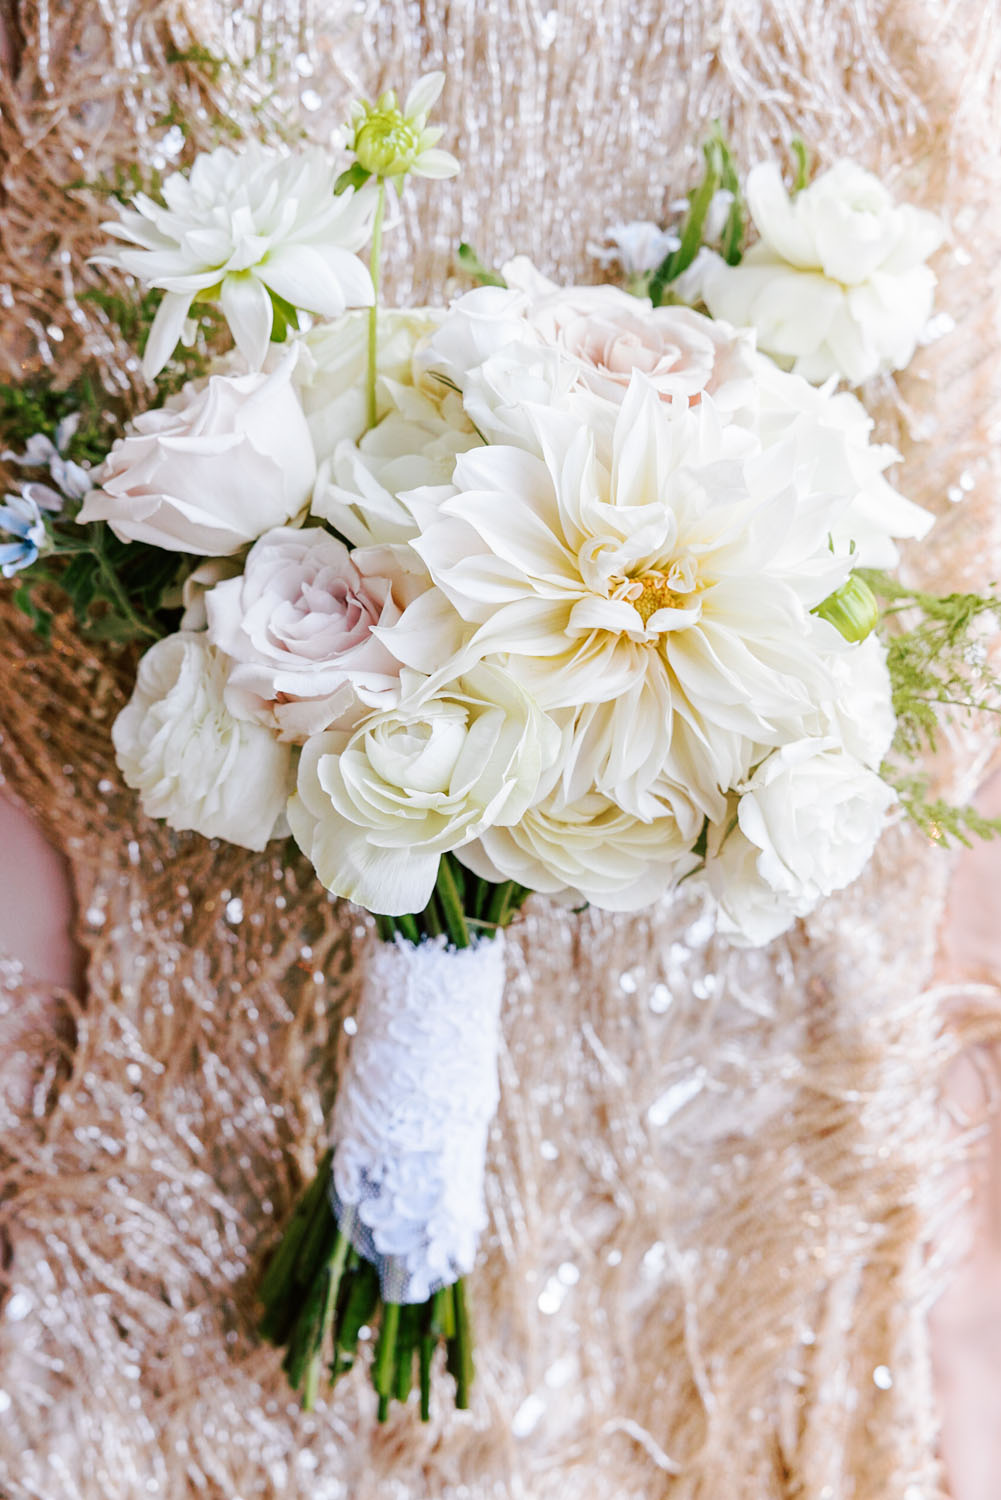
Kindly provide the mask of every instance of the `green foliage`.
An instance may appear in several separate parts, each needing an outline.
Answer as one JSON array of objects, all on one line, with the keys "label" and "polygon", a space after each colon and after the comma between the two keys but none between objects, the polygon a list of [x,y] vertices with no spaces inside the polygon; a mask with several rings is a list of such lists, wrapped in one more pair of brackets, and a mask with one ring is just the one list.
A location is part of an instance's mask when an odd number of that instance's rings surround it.
[{"label": "green foliage", "polygon": [[866,569],[861,575],[882,603],[881,616],[897,726],[891,754],[879,773],[896,790],[906,813],[929,838],[947,845],[951,839],[968,846],[972,837],[992,838],[1001,834],[1001,819],[985,818],[970,806],[957,806],[929,795],[928,777],[903,771],[899,762],[917,760],[923,752],[937,750],[942,721],[954,712],[1001,714],[1001,678],[989,667],[980,626],[992,619],[1001,623],[1001,595],[956,592],[942,597],[906,586],[883,572]]},{"label": "green foliage", "polygon": [[992,619],[1001,624],[1001,596],[995,594],[955,593],[940,597],[906,586],[883,572],[861,569],[860,575],[880,600],[897,727],[894,749],[912,760],[924,750],[937,750],[941,709],[1001,713],[1001,679],[988,667],[985,648],[979,637],[979,623]]},{"label": "green foliage", "polygon": [[65,390],[56,390],[41,379],[33,379],[21,385],[0,385],[0,445],[15,451],[22,451],[33,434],[42,433],[53,440],[60,421],[78,411],[82,418],[74,435],[67,445],[65,455],[81,465],[101,462],[110,445],[109,431],[115,420],[114,415],[104,409],[104,394],[90,377],[85,375]]},{"label": "green foliage", "polygon": [[456,253],[456,261],[462,270],[480,285],[486,285],[506,288],[507,283],[499,273],[486,266],[473,246],[465,242],[461,242]]},{"label": "green foliage", "polygon": [[689,207],[681,226],[679,247],[667,255],[650,280],[648,294],[655,307],[663,304],[670,287],[694,261],[699,249],[706,243],[705,234],[706,219],[715,194],[722,188],[732,194],[732,202],[720,240],[720,252],[729,265],[740,261],[745,228],[744,210],[736,164],[716,122],[713,132],[703,146],[705,169],[701,183],[689,194]]},{"label": "green foliage", "polygon": [[901,805],[909,816],[929,839],[947,846],[952,839],[967,847],[972,847],[971,837],[990,839],[1001,836],[1001,818],[986,818],[971,806],[958,806],[928,795],[929,782],[927,777],[920,775],[907,775],[890,763],[884,763],[880,772],[882,778],[897,791]]},{"label": "green foliage", "polygon": [[227,59],[211,52],[208,48],[198,45],[183,50],[171,45],[166,50],[166,61],[173,65],[194,65],[217,82],[224,69],[230,66]]}]

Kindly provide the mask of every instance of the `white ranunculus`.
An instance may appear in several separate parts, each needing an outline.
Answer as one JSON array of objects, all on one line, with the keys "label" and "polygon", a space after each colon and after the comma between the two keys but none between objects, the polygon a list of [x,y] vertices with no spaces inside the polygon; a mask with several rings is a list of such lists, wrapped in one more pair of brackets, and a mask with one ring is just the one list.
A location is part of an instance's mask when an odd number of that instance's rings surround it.
[{"label": "white ranunculus", "polygon": [[417,558],[412,559],[420,577],[406,576],[407,558],[383,548],[352,552],[323,528],[281,528],[265,533],[250,550],[242,576],[221,582],[205,596],[209,639],[231,660],[225,698],[230,711],[240,718],[256,720],[277,730],[281,738],[300,743],[336,723],[344,729],[374,706],[389,706],[398,693],[400,666],[372,632],[374,626],[395,624],[403,608],[425,585]]},{"label": "white ranunculus", "polygon": [[325,520],[356,547],[394,545],[411,541],[420,530],[411,509],[399,498],[403,492],[424,487],[449,487],[457,455],[482,444],[455,394],[443,386],[418,388],[386,382],[387,397],[393,404],[384,417],[358,443],[343,439],[333,454],[320,465],[311,506],[312,514]]},{"label": "white ranunculus", "polygon": [[478,875],[493,881],[513,880],[531,889],[576,904],[587,902],[609,911],[634,911],[647,907],[670,890],[699,863],[691,851],[694,838],[686,839],[670,814],[642,821],[599,792],[591,790],[574,802],[566,801],[559,786],[512,825],[487,828],[478,839],[457,851],[457,857]]},{"label": "white ranunculus", "polygon": [[217,299],[242,355],[257,369],[266,357],[274,316],[272,293],[297,307],[330,319],[349,306],[368,306],[374,301],[373,281],[357,253],[369,238],[376,201],[374,188],[334,195],[337,168],[328,153],[313,145],[289,156],[248,139],[235,151],[223,146],[197,156],[189,171],[171,173],[162,184],[163,205],[139,193],[117,219],[101,225],[116,241],[93,258],[96,263],[116,266],[165,293],[151,328],[143,360],[144,371],[151,380],[165,364],[179,340],[195,297]]},{"label": "white ranunculus", "polygon": [[[367,406],[368,312],[349,312],[333,322],[318,325],[300,340],[300,355],[294,379],[309,424],[318,462],[330,457],[342,440],[358,443],[369,426]],[[386,382],[396,386],[413,385],[413,353],[439,324],[445,312],[434,308],[378,310],[377,375],[377,419],[397,409]]]},{"label": "white ranunculus", "polygon": [[288,815],[293,834],[326,888],[375,912],[397,915],[423,910],[434,887],[441,855],[466,843],[492,824],[518,822],[534,799],[543,771],[555,759],[560,732],[510,676],[495,666],[482,665],[430,696],[421,683],[405,678],[406,696],[397,708],[371,715],[350,735],[331,731],[308,740],[301,754],[297,793],[289,802]]},{"label": "white ranunculus", "polygon": [[206,556],[231,556],[266,531],[295,517],[307,504],[317,470],[306,419],[290,381],[292,361],[287,358],[273,373],[210,377],[200,390],[189,386],[175,404],[140,414],[116,443],[99,471],[100,487],[89,492],[77,519],[82,523],[104,520],[122,541],[143,541],[163,549]]},{"label": "white ranunculus", "polygon": [[262,850],[269,839],[287,832],[284,815],[292,780],[290,746],[281,744],[269,729],[234,719],[223,704],[228,663],[200,634],[180,632],[155,643],[140,661],[132,698],[116,719],[112,732],[117,760],[127,784],[139,793],[144,811],[151,817],[162,818],[175,830],[191,830],[253,850]]},{"label": "white ranunculus", "polygon": [[733,268],[717,256],[702,280],[702,295],[712,314],[734,325],[754,327],[761,349],[791,364],[797,373],[817,383],[836,375],[855,385],[882,370],[897,370],[908,364],[931,312],[935,277],[924,262],[943,240],[943,227],[937,216],[907,204],[897,205],[876,177],[851,162],[841,161],[791,198],[774,161],[758,165],[748,174],[747,202],[760,238]]},{"label": "white ranunculus", "polygon": [[854,882],[870,858],[895,795],[886,783],[831,738],[790,743],[768,757],[743,788],[737,807],[738,825],[707,862],[707,878],[720,906],[719,930],[736,943],[754,945],[766,942],[813,909],[822,898]]}]

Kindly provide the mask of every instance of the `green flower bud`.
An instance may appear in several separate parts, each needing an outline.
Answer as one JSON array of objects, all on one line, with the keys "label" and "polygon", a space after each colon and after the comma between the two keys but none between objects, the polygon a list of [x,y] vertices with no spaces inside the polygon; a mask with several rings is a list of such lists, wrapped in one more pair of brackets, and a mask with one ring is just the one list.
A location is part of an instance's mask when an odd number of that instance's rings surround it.
[{"label": "green flower bud", "polygon": [[857,643],[867,638],[878,622],[879,612],[876,598],[869,586],[858,574],[852,574],[845,582],[811,611],[833,625],[846,641]]},{"label": "green flower bud", "polygon": [[421,148],[421,132],[410,124],[395,103],[395,96],[390,96],[392,104],[384,105],[382,100],[374,107],[367,108],[363,118],[356,124],[354,144],[355,156],[362,167],[374,176],[387,177],[405,174],[410,170]]}]

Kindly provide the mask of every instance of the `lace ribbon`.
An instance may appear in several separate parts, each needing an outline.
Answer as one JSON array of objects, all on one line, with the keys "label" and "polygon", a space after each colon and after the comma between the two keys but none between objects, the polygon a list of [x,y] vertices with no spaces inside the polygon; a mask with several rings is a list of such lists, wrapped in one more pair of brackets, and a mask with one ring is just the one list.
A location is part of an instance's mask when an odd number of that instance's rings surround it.
[{"label": "lace ribbon", "polygon": [[416,1304],[471,1270],[486,1217],[483,1184],[487,1131],[498,1104],[497,1061],[500,1005],[504,983],[503,936],[499,935],[462,950],[449,949],[443,937],[414,945],[397,936],[393,943],[379,943],[368,957],[349,1064],[338,1092],[332,1127],[334,1158],[331,1197],[339,1222],[350,1225],[354,1248],[378,1267],[384,1300]]}]

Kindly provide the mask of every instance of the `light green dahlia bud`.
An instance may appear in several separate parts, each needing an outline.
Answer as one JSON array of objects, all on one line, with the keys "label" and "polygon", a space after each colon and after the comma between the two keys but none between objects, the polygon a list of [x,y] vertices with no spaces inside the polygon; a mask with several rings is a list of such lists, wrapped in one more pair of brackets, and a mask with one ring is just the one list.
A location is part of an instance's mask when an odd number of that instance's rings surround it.
[{"label": "light green dahlia bud", "polygon": [[364,106],[364,113],[356,123],[354,146],[355,155],[363,168],[376,176],[394,176],[404,174],[410,170],[421,148],[421,132],[408,122],[397,104],[395,94],[391,91],[381,96],[375,106]]},{"label": "light green dahlia bud", "polygon": [[878,623],[879,611],[875,596],[866,582],[858,574],[852,574],[845,582],[812,611],[833,625],[846,641],[857,643],[866,639]]},{"label": "light green dahlia bud", "polygon": [[451,154],[436,147],[443,130],[428,126],[429,111],[441,93],[445,76],[441,71],[425,75],[410,91],[401,109],[394,90],[387,90],[373,103],[358,101],[351,106],[349,128],[353,132],[350,146],[362,171],[382,180],[392,180],[398,188],[409,173],[432,178],[450,177],[458,170],[458,162]]}]

